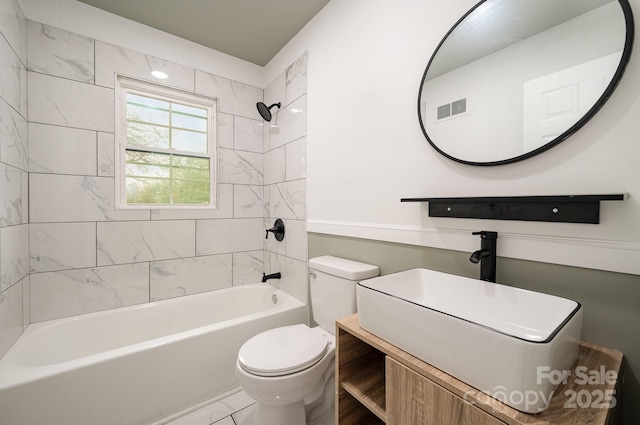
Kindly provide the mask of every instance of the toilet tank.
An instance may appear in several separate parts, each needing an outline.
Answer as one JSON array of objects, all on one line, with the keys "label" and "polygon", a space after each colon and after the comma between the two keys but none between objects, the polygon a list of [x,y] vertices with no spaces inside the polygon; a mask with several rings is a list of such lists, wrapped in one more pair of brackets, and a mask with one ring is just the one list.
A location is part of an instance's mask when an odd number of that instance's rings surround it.
[{"label": "toilet tank", "polygon": [[311,301],[313,318],[316,323],[331,334],[335,334],[335,321],[356,312],[356,285],[359,281],[379,275],[379,266],[372,265],[332,256],[321,256],[309,260],[309,268],[312,272],[310,279]]}]

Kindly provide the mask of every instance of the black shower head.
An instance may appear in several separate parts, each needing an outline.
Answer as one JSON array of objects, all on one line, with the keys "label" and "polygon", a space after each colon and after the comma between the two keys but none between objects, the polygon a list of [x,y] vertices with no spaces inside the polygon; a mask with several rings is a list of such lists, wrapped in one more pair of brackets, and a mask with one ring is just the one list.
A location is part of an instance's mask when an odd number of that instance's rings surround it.
[{"label": "black shower head", "polygon": [[281,103],[280,102],[272,104],[271,106],[267,107],[265,103],[261,102],[257,102],[256,106],[257,106],[258,111],[262,117],[265,121],[270,122],[272,118],[271,109],[274,107],[280,108],[281,107]]}]

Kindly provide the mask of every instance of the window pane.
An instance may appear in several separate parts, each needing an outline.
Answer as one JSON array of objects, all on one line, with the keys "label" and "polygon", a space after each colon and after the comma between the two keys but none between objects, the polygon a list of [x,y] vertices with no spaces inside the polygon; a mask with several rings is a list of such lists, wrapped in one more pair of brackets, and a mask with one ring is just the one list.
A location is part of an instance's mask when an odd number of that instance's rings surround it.
[{"label": "window pane", "polygon": [[133,94],[131,93],[127,93],[127,103],[135,104],[150,108],[168,110],[170,102],[149,97]]},{"label": "window pane", "polygon": [[209,158],[194,157],[127,150],[126,155],[126,195],[128,203],[141,204],[210,204],[210,181]]},{"label": "window pane", "polygon": [[130,122],[131,120],[164,125],[169,126],[169,111],[164,111],[146,108],[128,104],[127,107],[127,118]]},{"label": "window pane", "polygon": [[152,177],[163,178],[170,178],[170,172],[171,160],[170,155],[135,151],[128,151],[126,153],[126,176]]},{"label": "window pane", "polygon": [[146,163],[154,165],[171,165],[171,154],[156,153],[143,151],[131,150],[127,150],[126,153],[127,157],[126,158],[127,162],[131,161],[133,162]]},{"label": "window pane", "polygon": [[189,130],[194,130],[203,132],[207,131],[207,117],[203,117],[205,118],[173,112],[172,115],[172,126]]},{"label": "window pane", "polygon": [[207,158],[193,157],[187,156],[173,155],[173,165],[176,167],[193,168],[200,169],[204,169],[209,170],[209,159]]},{"label": "window pane", "polygon": [[126,176],[137,177],[150,177],[170,179],[170,167],[164,167],[144,165],[132,164],[126,164]]},{"label": "window pane", "polygon": [[172,148],[188,152],[207,153],[208,149],[207,137],[206,133],[201,133],[184,130],[172,129]]},{"label": "window pane", "polygon": [[180,104],[174,103],[172,107],[173,111],[205,118],[207,117],[207,109],[193,107]]},{"label": "window pane", "polygon": [[178,180],[174,182],[174,187],[173,202],[177,204],[209,204],[209,195],[210,189],[208,181],[204,182],[198,182]]},{"label": "window pane", "polygon": [[130,204],[169,204],[171,200],[170,193],[171,184],[170,180],[147,178],[142,178],[126,177],[126,201]]},{"label": "window pane", "polygon": [[210,160],[207,158],[200,158],[181,156],[174,156],[173,170],[174,186],[173,197],[174,203],[185,204],[208,204],[210,197],[210,187],[209,180],[210,174],[209,166]]},{"label": "window pane", "polygon": [[132,120],[165,125],[169,125],[169,102],[144,97],[127,93],[127,120]]},{"label": "window pane", "polygon": [[169,129],[170,128],[147,124],[143,124],[136,122],[127,122],[127,140],[128,144],[161,148],[170,148],[169,137]]},{"label": "window pane", "polygon": [[198,158],[174,156],[173,179],[209,181],[209,159],[205,158]]}]

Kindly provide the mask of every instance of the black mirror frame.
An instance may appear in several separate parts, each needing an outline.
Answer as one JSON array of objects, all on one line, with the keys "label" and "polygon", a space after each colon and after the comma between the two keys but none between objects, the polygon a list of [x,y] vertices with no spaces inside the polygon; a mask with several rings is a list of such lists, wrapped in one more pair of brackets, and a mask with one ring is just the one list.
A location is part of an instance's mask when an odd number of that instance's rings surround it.
[{"label": "black mirror frame", "polygon": [[449,36],[465,18],[488,0],[481,0],[458,20],[442,39],[432,55],[423,74],[418,93],[417,109],[420,126],[424,135],[432,147],[440,154],[454,161],[468,165],[483,166],[490,166],[508,164],[524,160],[544,152],[565,140],[575,133],[583,126],[602,108],[614,91],[621,79],[631,56],[634,38],[634,23],[633,14],[628,0],[617,0],[624,14],[626,29],[625,42],[620,62],[609,84],[595,104],[571,127],[554,139],[543,146],[519,156],[503,160],[487,162],[476,162],[459,159],[448,154],[441,150],[429,136],[425,128],[422,118],[420,105],[422,96],[422,92],[427,73],[436,55]]}]

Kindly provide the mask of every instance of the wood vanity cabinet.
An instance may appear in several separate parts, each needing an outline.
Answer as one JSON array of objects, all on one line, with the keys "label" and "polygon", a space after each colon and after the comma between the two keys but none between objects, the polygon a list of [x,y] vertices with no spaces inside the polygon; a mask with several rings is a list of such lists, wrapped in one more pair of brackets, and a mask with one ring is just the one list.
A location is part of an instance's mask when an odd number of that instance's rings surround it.
[{"label": "wood vanity cabinet", "polygon": [[387,424],[461,424],[490,425],[503,425],[504,423],[476,407],[469,404],[462,399],[425,377],[417,373],[391,358],[386,357],[386,373],[387,381],[386,388],[388,393]]},{"label": "wood vanity cabinet", "polygon": [[[535,415],[519,412],[401,350],[361,328],[356,314],[337,321],[336,333],[336,425],[386,424],[391,425],[565,425],[589,424],[594,425],[612,425],[618,423],[620,409],[615,407],[611,409],[596,404],[586,408],[571,408],[577,402],[583,405],[587,398],[597,398],[601,391],[615,391],[613,399],[621,400],[620,388],[611,383],[589,384],[575,381],[576,374],[572,373],[566,384],[561,384],[556,390],[549,407],[545,412]],[[579,357],[574,367],[583,366],[585,370],[612,371],[619,375],[621,369],[622,353],[585,343],[581,343]]]}]

